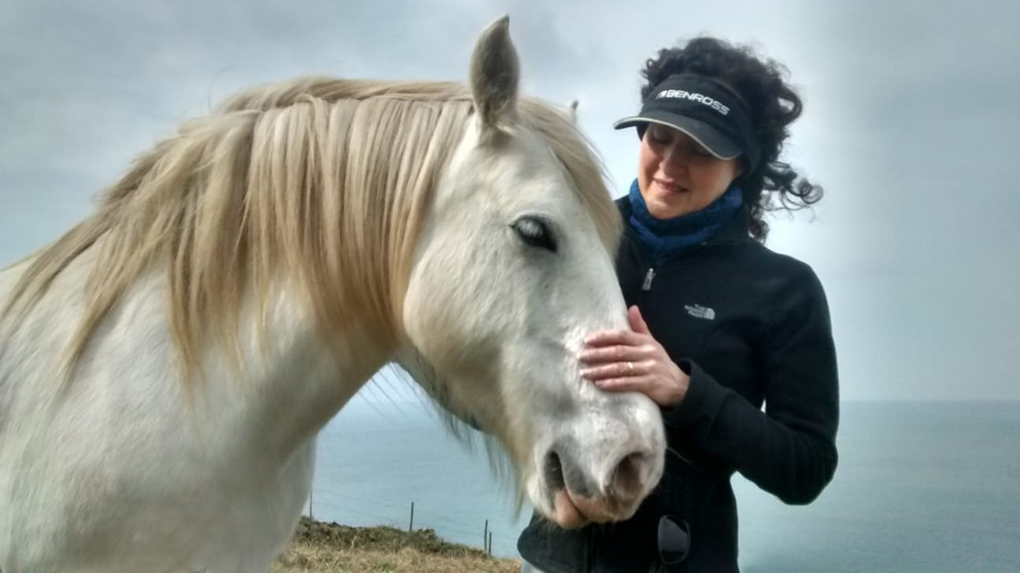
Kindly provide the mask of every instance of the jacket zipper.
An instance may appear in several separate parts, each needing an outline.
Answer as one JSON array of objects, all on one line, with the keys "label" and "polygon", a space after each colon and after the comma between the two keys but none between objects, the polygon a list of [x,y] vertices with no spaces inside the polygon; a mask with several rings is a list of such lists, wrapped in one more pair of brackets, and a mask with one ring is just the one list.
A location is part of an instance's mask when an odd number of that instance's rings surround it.
[{"label": "jacket zipper", "polygon": [[641,288],[644,291],[650,291],[651,286],[653,280],[655,276],[654,268],[650,267],[646,274]]},{"label": "jacket zipper", "polygon": [[[704,242],[695,246],[682,256],[688,256],[707,247],[722,246],[740,244],[738,241],[730,241]],[[646,292],[650,291],[654,279],[656,275],[654,267],[649,267],[642,282],[641,290]],[[647,253],[639,244],[638,246],[641,252],[647,254]]]}]

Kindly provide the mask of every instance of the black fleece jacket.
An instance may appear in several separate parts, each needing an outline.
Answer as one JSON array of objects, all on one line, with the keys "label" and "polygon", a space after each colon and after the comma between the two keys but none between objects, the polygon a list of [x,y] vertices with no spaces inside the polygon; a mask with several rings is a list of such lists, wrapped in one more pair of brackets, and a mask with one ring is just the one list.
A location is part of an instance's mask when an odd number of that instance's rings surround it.
[{"label": "black fleece jacket", "polygon": [[[833,477],[837,463],[835,440],[839,417],[837,367],[827,302],[821,284],[809,266],[790,257],[774,253],[750,238],[744,212],[707,241],[655,266],[627,223],[631,210],[626,196],[617,201],[626,226],[616,264],[626,304],[638,306],[652,333],[675,362],[691,377],[688,392],[679,406],[662,410],[669,448],[663,480],[633,518],[623,523],[590,526],[568,532],[535,517],[519,538],[518,549],[524,558],[547,573],[682,571],[724,572],[737,570],[737,511],[729,476],[735,471],[788,504],[807,504],[817,497]],[[691,549],[681,564],[664,567],[659,563],[655,531],[663,514],[684,520],[690,528]]]}]

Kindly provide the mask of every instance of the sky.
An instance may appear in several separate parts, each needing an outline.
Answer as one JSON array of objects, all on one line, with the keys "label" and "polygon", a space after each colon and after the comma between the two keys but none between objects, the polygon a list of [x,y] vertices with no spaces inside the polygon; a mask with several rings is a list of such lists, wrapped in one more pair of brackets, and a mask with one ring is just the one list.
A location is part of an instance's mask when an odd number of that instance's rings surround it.
[{"label": "sky", "polygon": [[774,215],[768,247],[810,263],[827,291],[839,359],[841,394],[844,400],[1020,400],[1020,229],[1020,163],[1018,153],[1020,75],[1013,60],[1020,51],[1020,3],[1009,1],[715,1],[711,2],[578,0],[502,2],[498,1],[180,0],[108,0],[86,3],[45,0],[0,0],[0,266],[8,265],[53,240],[89,213],[100,190],[119,179],[133,157],[241,87],[308,74],[366,78],[466,80],[470,53],[479,32],[494,19],[509,13],[511,35],[520,54],[523,92],[558,104],[580,99],[579,121],[605,162],[614,194],[621,195],[635,175],[638,146],[632,131],[613,131],[612,122],[639,109],[640,68],[657,50],[703,32],[753,47],[784,64],[805,103],[805,113],[793,127],[785,159],[826,192],[813,212]]}]

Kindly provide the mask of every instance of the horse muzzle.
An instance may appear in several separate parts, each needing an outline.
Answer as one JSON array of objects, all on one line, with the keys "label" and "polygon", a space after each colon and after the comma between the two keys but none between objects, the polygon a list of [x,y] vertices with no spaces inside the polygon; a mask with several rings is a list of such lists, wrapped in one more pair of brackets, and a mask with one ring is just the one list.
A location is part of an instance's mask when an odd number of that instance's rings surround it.
[{"label": "horse muzzle", "polygon": [[553,511],[550,518],[560,526],[569,529],[582,527],[590,523],[605,523],[629,519],[635,512],[647,494],[657,485],[662,473],[662,460],[654,452],[640,449],[626,452],[613,463],[597,471],[588,471],[578,458],[575,443],[555,445],[545,456],[543,474]]}]

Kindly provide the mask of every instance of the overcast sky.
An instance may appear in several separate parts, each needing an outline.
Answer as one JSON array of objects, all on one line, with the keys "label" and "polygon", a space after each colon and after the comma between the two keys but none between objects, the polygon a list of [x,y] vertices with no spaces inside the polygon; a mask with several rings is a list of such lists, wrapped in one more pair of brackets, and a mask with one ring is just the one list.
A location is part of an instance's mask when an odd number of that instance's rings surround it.
[{"label": "overcast sky", "polygon": [[824,283],[832,310],[844,399],[1020,399],[1020,229],[1020,161],[1018,154],[1020,79],[1015,59],[1020,52],[1020,2],[916,1],[629,2],[578,0],[504,2],[463,0],[346,2],[338,0],[162,1],[110,0],[84,3],[48,0],[1,0],[0,5],[0,265],[9,264],[55,238],[89,212],[97,192],[120,177],[132,157],[241,86],[315,73],[352,77],[465,80],[470,51],[480,29],[503,13],[509,13],[527,93],[558,103],[580,98],[579,119],[608,165],[615,194],[620,195],[633,179],[638,147],[632,131],[614,132],[612,122],[639,109],[639,67],[660,48],[701,32],[752,45],[786,64],[807,105],[786,158],[827,191],[813,215],[776,216],[768,246],[811,263]]}]

